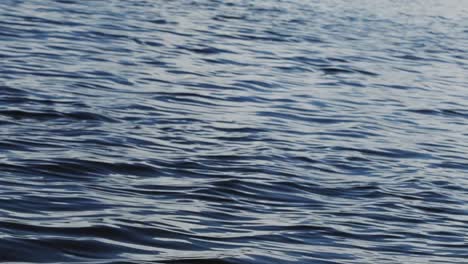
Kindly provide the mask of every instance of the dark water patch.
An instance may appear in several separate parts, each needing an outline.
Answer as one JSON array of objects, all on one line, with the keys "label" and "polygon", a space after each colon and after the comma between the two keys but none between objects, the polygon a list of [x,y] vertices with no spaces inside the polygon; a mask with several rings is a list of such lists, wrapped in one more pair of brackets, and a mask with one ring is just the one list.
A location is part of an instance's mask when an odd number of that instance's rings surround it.
[{"label": "dark water patch", "polygon": [[326,59],[310,57],[300,56],[295,56],[287,59],[294,61],[314,66],[323,66],[327,65],[328,61]]},{"label": "dark water patch", "polygon": [[289,120],[294,121],[298,121],[314,123],[330,124],[348,122],[354,122],[351,120],[344,119],[337,117],[329,117],[325,118],[319,117],[313,117],[294,114],[283,113],[271,112],[265,112],[261,111],[263,112],[258,112],[257,115],[261,116],[270,117],[272,118],[281,120],[282,119],[286,122]]},{"label": "dark water patch", "polygon": [[114,163],[86,160],[55,159],[47,162],[37,161],[31,161],[31,169],[40,173],[56,176],[74,177],[81,178],[89,176],[112,174],[116,174],[131,175],[135,174],[142,175],[153,175],[157,174],[157,170],[150,165],[134,163]]},{"label": "dark water patch", "polygon": [[418,56],[412,55],[403,55],[401,56],[395,56],[398,58],[407,60],[420,61],[424,61],[427,59]]},{"label": "dark water patch", "polygon": [[463,109],[411,109],[406,111],[410,112],[427,115],[443,116],[448,117],[455,117],[468,118],[468,111]]},{"label": "dark water patch", "polygon": [[378,76],[378,74],[376,73],[371,72],[363,70],[349,69],[341,68],[328,67],[320,69],[326,74],[332,75],[341,74],[350,74],[357,73],[370,76]]},{"label": "dark water patch", "polygon": [[164,46],[164,44],[159,42],[151,41],[144,41],[146,42],[142,42],[146,45],[153,47],[160,47]]},{"label": "dark water patch", "polygon": [[14,110],[0,110],[0,115],[6,116],[15,120],[32,120],[45,121],[65,119],[73,120],[78,121],[98,121],[113,122],[117,122],[117,121],[109,117],[104,116],[99,114],[87,112],[73,112],[67,113],[50,110],[46,111],[36,111]]},{"label": "dark water patch", "polygon": [[246,16],[240,15],[233,15],[224,14],[220,15],[215,15],[217,16],[213,17],[213,20],[225,21],[234,20],[245,20],[247,19]]},{"label": "dark water patch", "polygon": [[464,171],[468,170],[468,163],[450,162],[442,162],[438,164],[431,164],[431,167],[447,169],[451,169],[466,170]]},{"label": "dark water patch", "polygon": [[175,70],[167,70],[167,72],[171,74],[182,75],[191,75],[195,76],[204,77],[205,75],[200,73],[187,71]]},{"label": "dark water patch", "polygon": [[187,93],[169,92],[159,92],[157,98],[158,98],[161,96],[166,97],[164,96],[171,97],[189,97],[196,98],[205,99],[213,101],[218,101],[223,99],[223,98],[211,96],[206,94],[191,93]]},{"label": "dark water patch", "polygon": [[221,49],[213,47],[190,47],[180,46],[177,48],[187,50],[192,52],[204,55],[210,55],[224,53],[233,53],[233,52],[226,49]]},{"label": "dark water patch", "polygon": [[237,261],[226,259],[221,258],[217,259],[216,258],[212,259],[188,258],[186,259],[179,259],[169,260],[161,262],[161,263],[174,264],[199,264],[197,263],[204,264],[231,264],[242,263]]},{"label": "dark water patch", "polygon": [[27,95],[28,93],[28,92],[21,89],[9,87],[7,86],[0,86],[0,89],[1,93],[3,96],[8,95],[14,95],[12,96],[21,95]]},{"label": "dark water patch", "polygon": [[226,59],[204,59],[202,60],[208,63],[220,64],[223,65],[230,64],[238,66],[255,66],[241,61],[237,61]]},{"label": "dark water patch", "polygon": [[254,41],[273,42],[288,42],[289,40],[285,38],[272,35],[264,34],[266,35],[248,34],[236,34],[238,35],[233,35],[225,36],[225,37],[238,39],[243,40]]},{"label": "dark water patch", "polygon": [[165,19],[155,19],[153,20],[152,20],[147,21],[154,24],[163,25],[171,24],[175,25],[178,23],[176,22],[171,22]]},{"label": "dark water patch", "polygon": [[335,150],[344,151],[356,151],[366,155],[374,156],[378,156],[390,158],[395,157],[404,159],[419,158],[431,158],[431,155],[425,153],[421,153],[407,150],[399,149],[390,149],[386,148],[378,150],[370,149],[360,149],[344,147],[334,147]]},{"label": "dark water patch", "polygon": [[415,86],[398,85],[396,84],[383,84],[381,85],[377,85],[380,87],[393,89],[402,90],[412,90],[414,89],[419,90],[423,89],[423,88]]}]

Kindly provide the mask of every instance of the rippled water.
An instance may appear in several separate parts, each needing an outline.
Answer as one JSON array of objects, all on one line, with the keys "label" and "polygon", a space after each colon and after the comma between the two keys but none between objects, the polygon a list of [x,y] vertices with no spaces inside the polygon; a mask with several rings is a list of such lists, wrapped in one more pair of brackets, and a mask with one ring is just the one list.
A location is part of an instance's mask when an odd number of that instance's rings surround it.
[{"label": "rippled water", "polygon": [[459,0],[382,1],[220,0],[1,0],[0,13],[0,262],[68,263],[466,263],[468,258],[468,1]]}]

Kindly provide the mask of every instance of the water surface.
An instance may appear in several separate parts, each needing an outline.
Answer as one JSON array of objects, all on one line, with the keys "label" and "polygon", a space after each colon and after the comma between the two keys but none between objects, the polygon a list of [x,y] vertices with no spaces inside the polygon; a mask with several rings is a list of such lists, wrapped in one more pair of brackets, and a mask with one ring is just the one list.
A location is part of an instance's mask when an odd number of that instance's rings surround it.
[{"label": "water surface", "polygon": [[30,263],[364,263],[466,263],[468,223],[468,2],[460,0],[381,1],[219,0],[137,0],[4,0],[0,1],[0,241],[0,261]]}]

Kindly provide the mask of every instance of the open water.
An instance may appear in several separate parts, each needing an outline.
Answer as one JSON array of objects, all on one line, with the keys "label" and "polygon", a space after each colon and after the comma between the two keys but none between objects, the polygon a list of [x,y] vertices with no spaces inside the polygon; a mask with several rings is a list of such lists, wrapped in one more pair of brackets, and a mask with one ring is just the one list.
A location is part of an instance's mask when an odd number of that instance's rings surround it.
[{"label": "open water", "polygon": [[167,263],[171,264],[316,263],[419,263],[468,263],[468,2],[463,0],[353,0],[238,0],[0,0],[0,261],[13,263]]}]

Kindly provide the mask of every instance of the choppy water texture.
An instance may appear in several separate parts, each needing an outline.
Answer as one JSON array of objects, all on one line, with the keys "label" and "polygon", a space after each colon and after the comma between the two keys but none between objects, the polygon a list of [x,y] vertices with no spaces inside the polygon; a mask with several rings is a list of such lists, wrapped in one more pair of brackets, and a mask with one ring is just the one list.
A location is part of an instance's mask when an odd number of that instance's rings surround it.
[{"label": "choppy water texture", "polygon": [[0,11],[0,261],[44,263],[256,263],[466,263],[468,258],[468,2],[460,0],[380,1],[249,0],[231,1],[187,0],[1,0]]}]

